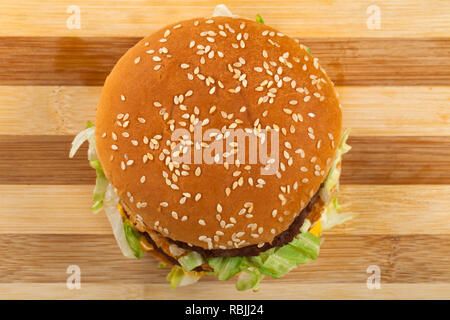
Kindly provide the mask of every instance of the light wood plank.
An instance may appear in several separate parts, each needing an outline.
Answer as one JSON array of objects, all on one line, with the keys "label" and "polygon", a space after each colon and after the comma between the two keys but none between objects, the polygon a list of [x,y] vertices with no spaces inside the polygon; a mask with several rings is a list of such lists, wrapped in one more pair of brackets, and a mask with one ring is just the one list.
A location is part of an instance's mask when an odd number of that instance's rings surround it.
[{"label": "light wood plank", "polygon": [[[396,235],[423,234],[450,235],[450,196],[450,185],[341,185],[340,203],[343,207],[343,212],[355,214],[354,218],[343,225],[329,230],[324,234],[335,235]],[[93,186],[87,185],[83,186],[65,185],[54,186],[48,185],[0,185],[0,234],[16,233],[21,234],[112,234],[111,229],[103,212],[95,215],[90,212],[91,198]]]},{"label": "light wood plank", "polygon": [[[302,1],[291,0],[285,1],[280,5],[268,0],[251,0],[249,1],[230,1],[226,2],[230,10],[235,14],[253,19],[257,12],[261,14],[267,24],[277,28],[290,35],[304,38],[315,37],[448,37],[450,30],[450,11],[449,2],[444,0],[432,0],[426,1],[412,0],[404,1],[386,0],[378,4],[381,11],[381,30],[369,30],[366,23],[369,16],[366,11],[369,6],[375,3],[370,0],[347,1],[343,0],[325,1],[308,0]],[[82,0],[74,2],[70,0],[61,0],[41,1],[34,0],[25,2],[3,1],[0,6],[0,35],[11,36],[45,36],[49,34],[60,36],[142,36],[158,29],[166,24],[199,16],[209,16],[218,2],[209,0],[189,2],[179,0],[163,1],[96,1]],[[70,14],[66,13],[67,7],[74,4],[79,6],[81,13],[81,29],[67,29],[66,22]]]},{"label": "light wood plank", "polygon": [[[450,136],[450,86],[388,86],[384,87],[372,86],[340,86],[336,88],[340,95],[344,113],[344,126],[352,129],[352,135],[374,135],[378,136],[391,135],[426,136]],[[52,135],[75,134],[84,127],[87,120],[95,121],[95,112],[102,87],[68,86],[0,86],[0,135],[37,135],[41,134]]]},{"label": "light wood plank", "polygon": [[84,128],[87,120],[95,121],[95,112],[101,91],[101,87],[92,87],[76,86],[72,87],[60,86],[0,86],[0,134],[22,134],[33,135],[44,134],[48,135],[53,134],[75,134]]},{"label": "light wood plank", "polygon": [[[450,283],[450,261],[448,257],[450,250],[445,244],[450,241],[450,235],[328,235],[322,244],[318,259],[294,269],[280,280],[269,278],[263,283],[308,284],[347,283],[360,283],[364,285],[368,277],[367,268],[372,265],[377,265],[380,269],[382,283]],[[167,284],[166,279],[169,268],[158,268],[158,262],[149,254],[140,259],[131,259],[123,257],[112,235],[1,234],[0,239],[0,252],[8,252],[8,259],[3,259],[0,271],[0,283],[20,282],[25,283],[45,282],[56,283],[64,283],[68,276],[66,272],[69,265],[77,265],[81,268],[82,283],[111,282],[126,284]],[[201,280],[207,285],[218,287],[220,282],[214,277],[205,277]]]},{"label": "light wood plank", "polygon": [[178,299],[197,300],[224,299],[228,300],[253,299],[280,299],[284,300],[315,299],[435,299],[450,299],[450,285],[446,283],[396,283],[382,284],[380,289],[369,290],[364,283],[351,283],[303,284],[299,281],[298,283],[273,282],[264,284],[264,288],[256,293],[246,291],[242,292],[236,291],[232,284],[224,283],[213,285],[200,282],[192,286],[181,287],[171,291],[166,284],[152,284],[94,283],[82,284],[80,290],[69,290],[64,283],[0,283],[0,299],[106,299],[111,300],[134,299],[154,299],[171,300]]},{"label": "light wood plank", "polygon": [[444,136],[450,135],[450,86],[381,86],[341,86],[337,88],[343,107],[344,117],[344,126],[352,129],[352,135],[369,135],[373,136],[388,135],[417,136],[431,136],[435,135]]}]

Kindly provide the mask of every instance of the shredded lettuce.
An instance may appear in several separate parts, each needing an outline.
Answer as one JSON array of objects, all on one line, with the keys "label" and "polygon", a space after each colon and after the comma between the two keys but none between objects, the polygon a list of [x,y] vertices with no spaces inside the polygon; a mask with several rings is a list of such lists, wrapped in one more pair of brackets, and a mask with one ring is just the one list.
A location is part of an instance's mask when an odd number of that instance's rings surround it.
[{"label": "shredded lettuce", "polygon": [[223,4],[218,4],[214,9],[212,17],[222,16],[231,17],[235,17],[227,7]]},{"label": "shredded lettuce", "polygon": [[213,268],[212,274],[216,275],[219,280],[227,280],[240,272],[236,285],[236,289],[241,290],[256,289],[261,279],[266,275],[276,278],[282,277],[294,268],[317,258],[320,248],[320,239],[309,232],[305,232],[297,235],[290,243],[278,248],[272,248],[263,252],[259,256],[239,257],[216,257],[207,259],[209,266]]},{"label": "shredded lettuce", "polygon": [[319,253],[320,247],[320,239],[309,232],[298,234],[290,243],[275,249],[273,253],[264,258],[260,259],[252,257],[249,259],[250,265],[259,270],[263,274],[268,275],[274,278],[281,278],[294,268],[300,265],[316,259]]},{"label": "shredded lettuce", "polygon": [[311,50],[309,49],[310,48],[304,45],[303,46],[308,53],[311,54],[312,54]]},{"label": "shredded lettuce", "polygon": [[234,276],[245,268],[244,261],[244,257],[215,257],[207,259],[208,265],[212,267],[214,271],[213,274],[217,276],[219,280],[227,280]]},{"label": "shredded lettuce", "polygon": [[182,267],[178,266],[174,266],[171,270],[167,277],[167,279],[170,283],[171,289],[174,289],[179,286],[186,286],[195,283],[201,278],[202,274],[203,273],[192,271],[188,271],[190,272],[185,271]]},{"label": "shredded lettuce", "polygon": [[123,220],[118,208],[119,198],[111,184],[109,184],[106,191],[105,195],[104,204],[104,209],[112,228],[114,236],[121,250],[123,255],[127,257],[132,258],[136,257],[132,248],[131,248],[126,235]]},{"label": "shredded lettuce", "polygon": [[[352,148],[346,143],[351,129],[346,129],[343,133],[340,140],[337,152],[337,155],[324,182],[324,186],[319,193],[322,200],[328,202],[331,196],[332,199],[322,214],[321,218],[322,230],[328,230],[335,226],[343,223],[351,219],[355,216],[353,213],[340,213],[341,207],[338,202],[337,193],[339,186],[339,180],[341,172],[340,168],[337,168],[338,163],[342,160],[342,155],[348,152]],[[334,188],[335,190],[332,195],[331,192]]]},{"label": "shredded lettuce", "polygon": [[124,225],[123,221],[117,206],[119,202],[119,198],[114,189],[107,179],[104,173],[96,153],[95,136],[95,127],[92,122],[88,121],[86,125],[86,129],[77,134],[73,141],[69,155],[70,159],[74,156],[82,144],[87,140],[89,144],[88,153],[88,158],[90,165],[96,172],[96,184],[93,193],[93,199],[94,203],[90,209],[95,213],[99,212],[102,209],[104,209],[112,228],[116,240],[124,256],[129,257],[141,257],[143,253],[138,240],[136,246],[136,231],[131,228],[131,226]]},{"label": "shredded lettuce", "polygon": [[256,22],[263,24],[264,24],[264,20],[262,18],[260,14],[256,14]]},{"label": "shredded lettuce", "polygon": [[95,213],[96,213],[102,209],[103,205],[104,198],[107,186],[108,186],[109,182],[106,177],[102,169],[100,162],[97,160],[91,160],[90,163],[91,167],[96,170],[96,182],[94,190],[94,197],[93,195],[94,204],[91,208],[91,210]]},{"label": "shredded lettuce", "polygon": [[336,156],[332,164],[327,176],[324,181],[324,187],[319,191],[319,195],[323,202],[328,202],[332,196],[331,192],[334,187],[339,185],[339,180],[341,172],[341,169],[336,166],[340,163],[342,159],[342,155],[348,152],[351,148],[346,142],[350,133],[350,129],[346,129],[342,134],[337,151]]},{"label": "shredded lettuce", "polygon": [[189,271],[190,271],[204,263],[204,260],[202,255],[197,252],[193,251],[192,251],[187,254],[179,258],[178,261],[180,263],[184,270]]},{"label": "shredded lettuce", "polygon": [[337,197],[335,196],[323,213],[320,221],[322,226],[322,230],[328,230],[349,220],[354,218],[355,214],[350,212],[340,213],[341,208],[337,201]]},{"label": "shredded lettuce", "polygon": [[311,226],[311,222],[310,220],[306,218],[303,223],[303,224],[300,229],[300,232],[303,233],[307,232],[310,228]]},{"label": "shredded lettuce", "polygon": [[264,278],[264,275],[260,273],[258,269],[249,268],[244,270],[239,274],[238,279],[236,283],[236,289],[240,291],[243,291],[251,289],[255,292],[259,290],[259,285],[260,281]]},{"label": "shredded lettuce", "polygon": [[93,193],[94,193],[93,198],[94,203],[91,208],[94,213],[98,213],[103,207],[103,203],[106,190],[109,183],[103,171],[100,163],[98,159],[96,151],[95,138],[95,127],[92,122],[88,121],[86,125],[86,129],[80,132],[74,139],[72,143],[72,147],[70,151],[69,157],[72,158],[76,153],[82,144],[87,140],[89,144],[88,153],[88,159],[92,168],[96,170],[96,184]]},{"label": "shredded lettuce", "polygon": [[140,242],[141,234],[136,230],[135,230],[131,224],[131,222],[127,220],[123,223],[124,225],[124,229],[127,242],[132,251],[134,256],[139,259],[140,258],[142,258],[143,254],[143,250],[140,244]]},{"label": "shredded lettuce", "polygon": [[88,120],[86,124],[86,127],[85,128],[87,129],[94,126],[94,124],[90,121]]},{"label": "shredded lettuce", "polygon": [[[90,145],[91,143],[91,139],[94,143],[95,141],[95,127],[91,126],[88,124],[86,129],[77,134],[72,142],[72,146],[69,155],[71,159],[75,154],[79,148],[85,141],[89,140]],[[89,160],[97,160],[89,158],[89,156],[93,156],[88,152],[88,156]],[[95,147],[95,142],[94,145]]]}]

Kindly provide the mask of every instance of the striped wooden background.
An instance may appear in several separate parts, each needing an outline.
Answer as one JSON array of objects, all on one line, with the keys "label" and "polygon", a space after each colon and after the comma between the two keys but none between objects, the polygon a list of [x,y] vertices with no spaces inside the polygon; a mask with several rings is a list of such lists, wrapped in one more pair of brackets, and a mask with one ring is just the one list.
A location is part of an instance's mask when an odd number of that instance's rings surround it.
[{"label": "striped wooden background", "polygon": [[[219,283],[212,278],[205,278],[195,286],[170,290],[165,280],[166,270],[157,268],[157,263],[149,257],[134,262],[121,257],[104,214],[92,215],[89,211],[94,174],[87,164],[85,148],[72,160],[67,159],[71,139],[84,125],[86,120],[93,120],[102,83],[117,59],[141,37],[169,23],[199,15],[209,15],[218,1],[97,1],[77,0],[21,1],[1,0],[0,5],[0,298],[160,298],[164,299],[201,298],[278,298],[282,299],[323,298],[450,298],[450,2],[446,0],[367,1],[363,0],[289,0],[285,1],[265,0],[226,1],[234,14],[251,17],[259,12],[267,23],[292,36],[300,38],[320,60],[338,87],[344,109],[344,125],[353,129],[349,142],[354,148],[344,157],[341,200],[345,211],[359,214],[355,219],[326,233],[319,260],[297,269],[281,280],[265,280],[259,293],[235,291],[233,282]],[[75,264],[81,267],[82,290],[68,290],[66,268]],[[366,268],[377,264],[381,269],[381,290],[368,290]],[[381,11],[381,29],[369,30],[367,7],[376,3]],[[67,29],[68,7],[75,4],[79,6],[81,14],[81,29]]]}]

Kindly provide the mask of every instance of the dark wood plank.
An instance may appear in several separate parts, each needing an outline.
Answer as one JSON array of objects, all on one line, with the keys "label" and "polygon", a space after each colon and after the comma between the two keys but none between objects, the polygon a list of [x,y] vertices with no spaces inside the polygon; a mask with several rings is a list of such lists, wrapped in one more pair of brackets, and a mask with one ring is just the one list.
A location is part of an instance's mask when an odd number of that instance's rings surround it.
[{"label": "dark wood plank", "polygon": [[352,147],[351,151],[344,155],[342,178],[342,183],[347,184],[450,184],[450,137],[383,136],[350,136],[349,143]]},{"label": "dark wood plank", "polygon": [[[326,235],[318,260],[294,270],[284,278],[276,281],[312,283],[365,283],[368,276],[366,270],[369,265],[378,265],[381,270],[382,283],[419,283],[430,282],[450,283],[450,262],[447,248],[444,244],[450,242],[450,235],[332,235]],[[131,260],[123,257],[112,235],[77,235],[1,234],[0,239],[0,252],[8,253],[8,258],[2,260],[0,267],[0,283],[21,282],[46,283],[65,282],[68,276],[66,270],[69,265],[78,265],[81,269],[82,283],[110,281],[125,283],[163,283],[169,269],[159,269],[155,260],[148,255],[140,260]],[[208,277],[201,281],[215,281],[213,277]]]},{"label": "dark wood plank", "polygon": [[[341,180],[343,184],[450,184],[450,137],[442,137],[350,136],[349,143],[352,147],[351,151],[344,156],[342,176]],[[64,185],[93,184],[95,179],[95,173],[89,166],[87,160],[87,146],[85,145],[80,149],[74,159],[69,159],[68,155],[72,136],[14,136],[0,135],[0,184],[60,184]]]},{"label": "dark wood plank", "polygon": [[[353,38],[325,39],[308,38],[300,40],[311,48],[312,52],[318,57],[332,79],[338,85],[450,85],[450,38],[441,39]],[[0,37],[0,85],[102,85],[105,78],[117,60],[126,50],[137,42],[140,38],[112,37]]]}]

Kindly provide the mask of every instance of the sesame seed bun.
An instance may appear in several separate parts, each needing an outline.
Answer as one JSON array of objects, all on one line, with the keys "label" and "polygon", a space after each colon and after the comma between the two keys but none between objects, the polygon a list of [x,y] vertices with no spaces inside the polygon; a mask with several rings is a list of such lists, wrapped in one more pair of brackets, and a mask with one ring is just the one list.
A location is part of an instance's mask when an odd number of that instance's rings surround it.
[{"label": "sesame seed bun", "polygon": [[[120,59],[106,80],[97,109],[96,128],[96,143],[98,156],[107,177],[117,191],[121,201],[135,221],[140,221],[145,228],[168,239],[207,250],[230,250],[252,246],[263,247],[289,228],[319,189],[335,157],[342,128],[342,113],[333,85],[316,59],[308,53],[306,48],[273,28],[243,18],[215,17],[193,19],[170,25],[140,41]],[[192,134],[194,124],[200,124],[203,131],[214,128],[225,132],[223,128],[262,130],[279,133],[279,169],[277,174],[263,175],[261,171],[268,163],[249,164],[245,163],[183,164],[172,160],[175,143],[171,141],[172,131],[183,128]]]}]

